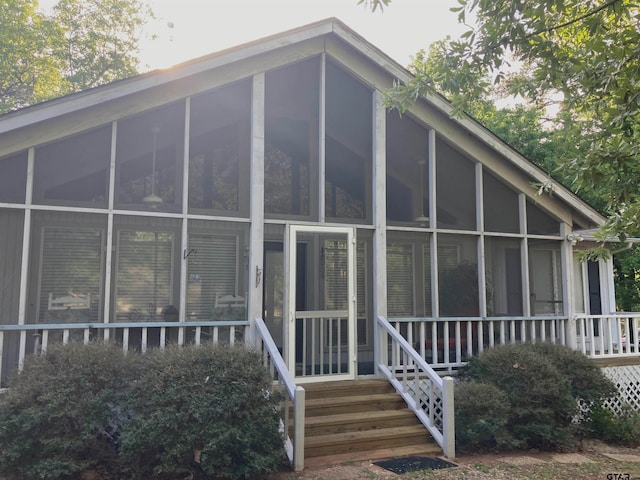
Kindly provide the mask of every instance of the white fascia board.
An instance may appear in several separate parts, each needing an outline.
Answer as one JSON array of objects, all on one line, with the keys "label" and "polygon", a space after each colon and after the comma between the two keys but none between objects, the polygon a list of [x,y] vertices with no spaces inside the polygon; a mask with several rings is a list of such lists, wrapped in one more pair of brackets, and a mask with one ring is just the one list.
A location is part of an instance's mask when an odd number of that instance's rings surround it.
[{"label": "white fascia board", "polygon": [[[468,116],[457,117],[452,115],[453,108],[449,102],[442,96],[430,94],[424,97],[425,101],[445,114],[451,119],[491,148],[509,160],[520,169],[540,183],[547,183],[550,179],[548,174],[521,155],[490,131]],[[344,25],[340,23],[336,23],[333,30],[336,35],[349,44],[383,69],[403,83],[409,82],[413,75],[406,69]],[[554,195],[561,199],[597,225],[603,225],[606,220],[602,215],[587,204],[565,187],[556,181],[551,179]]]},{"label": "white fascia board", "polygon": [[622,242],[620,240],[617,236],[608,236],[604,239],[598,234],[599,230],[591,228],[593,229],[575,230],[569,235],[574,237],[576,240],[581,241],[604,242],[608,243],[640,243],[640,238],[634,237],[628,237]]},{"label": "white fascia board", "polygon": [[102,86],[86,91],[68,95],[8,114],[4,118],[0,117],[0,135],[63,115],[73,113],[98,104],[123,97],[233,63],[289,45],[331,33],[333,20],[320,22],[301,28],[278,34],[182,63],[164,70],[157,70]]}]

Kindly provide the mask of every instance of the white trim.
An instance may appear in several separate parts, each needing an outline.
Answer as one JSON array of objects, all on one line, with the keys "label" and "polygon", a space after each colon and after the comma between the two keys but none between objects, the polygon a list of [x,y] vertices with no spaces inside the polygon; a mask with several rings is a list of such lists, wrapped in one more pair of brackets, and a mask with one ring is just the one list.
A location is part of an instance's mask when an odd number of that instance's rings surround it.
[{"label": "white trim", "polygon": [[[105,264],[104,294],[103,305],[103,323],[110,323],[110,318],[111,304],[110,302],[112,281],[113,269],[112,271],[113,253],[114,217],[113,211],[115,198],[116,159],[117,139],[117,131],[118,123],[114,121],[112,124],[112,131],[109,175],[109,193],[107,223],[106,241]],[[103,337],[105,341],[109,340],[110,332],[109,328],[104,330]]]},{"label": "white trim", "polygon": [[248,303],[248,317],[252,322],[257,318],[262,318],[263,289],[262,284],[264,279],[264,180],[265,94],[265,73],[253,76],[252,91],[251,124],[250,195],[250,230],[248,270],[246,279]]},{"label": "white trim", "polygon": [[[286,352],[285,360],[290,372],[294,372],[294,377],[297,383],[320,381],[341,380],[355,379],[357,372],[357,339],[356,316],[356,279],[357,275],[355,261],[357,244],[355,226],[348,226],[332,227],[320,225],[308,225],[288,224],[285,231],[285,284],[284,289],[286,298],[283,322],[285,326],[283,348]],[[346,236],[348,265],[348,287],[347,296],[348,300],[347,319],[348,338],[347,365],[347,372],[335,374],[296,376],[296,319],[310,317],[309,313],[319,314],[316,316],[331,317],[345,312],[342,311],[321,311],[297,312],[296,307],[296,291],[297,239],[299,233],[335,234]]]},{"label": "white trim", "polygon": [[484,233],[484,218],[483,175],[483,164],[479,162],[475,164],[475,189],[476,187],[475,195],[476,217],[476,230]]},{"label": "white trim", "polygon": [[[373,236],[373,263],[372,267],[373,281],[373,317],[387,317],[387,244],[386,179],[386,110],[384,106],[384,99],[381,92],[374,90],[373,113],[372,121],[374,130],[373,143],[373,165],[372,178],[373,192],[372,219],[375,229]],[[383,359],[386,365],[387,346],[383,344],[385,337],[380,330],[377,322],[373,322],[373,340],[374,358]],[[379,370],[376,364],[373,369]],[[365,251],[365,266],[367,256]]]},{"label": "white trim", "polygon": [[[179,306],[178,310],[179,320],[183,321],[186,320],[187,275],[187,265],[188,261],[185,257],[185,253],[188,249],[188,211],[189,165],[190,143],[190,117],[191,97],[187,97],[185,102],[184,119],[184,130],[183,167],[182,198],[182,211],[181,246],[179,258]],[[179,329],[179,336],[183,335],[183,329]]]},{"label": "white trim", "polygon": [[429,205],[429,226],[432,231],[437,227],[437,206],[436,197],[437,191],[436,172],[437,156],[436,143],[437,137],[435,129],[429,129],[428,134],[428,173],[429,183],[428,187]]},{"label": "white trim", "polygon": [[318,218],[320,223],[326,222],[326,194],[325,190],[326,178],[326,107],[325,103],[326,97],[326,53],[323,52],[321,56],[320,69],[319,102],[319,134],[318,157]]}]

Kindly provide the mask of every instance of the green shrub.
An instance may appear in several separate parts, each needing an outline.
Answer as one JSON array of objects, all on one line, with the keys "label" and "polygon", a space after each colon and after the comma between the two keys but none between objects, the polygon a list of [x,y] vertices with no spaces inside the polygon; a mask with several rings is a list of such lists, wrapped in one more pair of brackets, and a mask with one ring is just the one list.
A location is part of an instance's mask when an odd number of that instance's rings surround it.
[{"label": "green shrub", "polygon": [[[508,344],[489,349],[470,359],[466,374],[471,381],[495,386],[505,394],[511,408],[502,437],[515,440],[510,445],[519,448],[534,448],[560,450],[572,448],[576,444],[574,419],[580,410],[580,402],[594,408],[616,389],[610,381],[583,355],[561,346],[546,344]],[[497,418],[491,422],[497,424]]]},{"label": "green shrub", "polygon": [[129,414],[126,404],[126,390],[134,371],[132,364],[118,348],[101,344],[80,345],[70,344],[65,346],[52,344],[45,356],[27,356],[22,372],[11,379],[8,391],[0,396],[0,477],[8,480],[19,479],[53,479],[76,478],[84,471],[95,470],[104,478],[124,478],[123,467],[119,462],[118,451],[121,432]]},{"label": "green shrub", "polygon": [[282,460],[284,455],[282,436],[279,432],[278,398],[271,394],[271,378],[262,366],[258,355],[242,347],[203,347],[196,348],[174,347],[148,353],[142,358],[144,375],[133,387],[133,408],[136,414],[122,438],[122,453],[134,466],[138,477],[175,479],[203,472],[207,475],[223,478],[242,478],[262,472],[272,471]]},{"label": "green shrub", "polygon": [[472,451],[510,448],[514,447],[514,439],[509,436],[506,426],[511,414],[511,406],[505,393],[493,385],[470,382],[462,382],[457,385],[455,391],[455,421],[456,441],[460,451]]},{"label": "green shrub", "polygon": [[634,410],[630,407],[626,407],[618,416],[611,409],[601,406],[597,406],[592,409],[590,417],[587,423],[589,432],[592,436],[608,443],[636,447],[640,445],[640,412]]},{"label": "green shrub", "polygon": [[593,361],[582,353],[565,346],[542,343],[530,345],[530,348],[548,358],[570,384],[572,396],[587,407],[599,405],[606,399],[611,397],[618,392],[614,384]]},{"label": "green shrub", "polygon": [[82,479],[91,473],[103,480],[142,478],[146,479],[207,478],[241,478],[272,470],[282,461],[284,454],[277,410],[279,398],[271,393],[271,378],[262,366],[258,355],[241,347],[173,347],[148,353],[124,355],[121,348],[97,343],[86,345],[52,345],[44,356],[28,356],[22,372],[11,380],[9,390],[0,396],[0,478],[8,480]]}]

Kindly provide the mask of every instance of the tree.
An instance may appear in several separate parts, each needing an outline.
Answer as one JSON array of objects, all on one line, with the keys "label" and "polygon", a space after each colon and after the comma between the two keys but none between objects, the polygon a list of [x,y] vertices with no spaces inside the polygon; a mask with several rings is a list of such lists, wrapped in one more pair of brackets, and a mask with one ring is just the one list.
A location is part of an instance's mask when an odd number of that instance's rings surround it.
[{"label": "tree", "polygon": [[138,52],[138,41],[145,23],[152,15],[150,8],[137,0],[60,0],[54,9],[55,20],[62,32],[62,39],[58,44],[57,55],[63,62],[65,78],[72,91],[79,91],[131,76],[137,73],[139,65]]},{"label": "tree", "polygon": [[0,3],[0,113],[23,107],[61,93],[60,88],[62,77],[57,60],[52,54],[51,38],[57,37],[58,33],[54,23],[37,11],[38,5],[37,0],[7,0]]},{"label": "tree", "polygon": [[38,12],[38,0],[4,0],[0,5],[0,114],[47,99],[97,86],[136,74],[139,66],[138,51],[138,42],[144,25],[153,15],[150,7],[141,0],[59,0],[50,14]]},{"label": "tree", "polygon": [[[449,39],[439,44],[429,57],[430,65],[427,69],[414,69],[415,79],[390,91],[389,103],[403,110],[417,98],[435,92],[437,86],[450,93],[457,114],[469,109],[473,99],[483,98],[494,84],[498,84],[508,92],[528,99],[535,108],[542,109],[551,101],[558,101],[559,113],[557,119],[571,129],[576,148],[563,159],[563,168],[574,190],[592,191],[592,186],[598,185],[597,196],[603,200],[608,221],[602,232],[602,236],[617,236],[621,239],[640,234],[640,54],[639,8],[630,0],[533,0],[529,1],[497,0],[459,0],[460,6],[455,8],[461,23],[474,14],[477,23],[457,40]],[[372,8],[379,2],[372,0]]]}]

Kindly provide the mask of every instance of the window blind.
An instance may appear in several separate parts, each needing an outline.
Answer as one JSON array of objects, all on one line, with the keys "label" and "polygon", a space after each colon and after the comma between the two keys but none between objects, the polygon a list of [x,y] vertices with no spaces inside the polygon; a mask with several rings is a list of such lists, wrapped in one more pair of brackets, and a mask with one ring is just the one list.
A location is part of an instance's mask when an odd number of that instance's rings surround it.
[{"label": "window blind", "polygon": [[225,295],[236,295],[240,293],[237,289],[238,255],[238,240],[236,236],[230,236],[203,234],[189,234],[189,248],[194,252],[188,257],[186,310],[188,319],[211,319],[217,297]]},{"label": "window blind", "polygon": [[116,287],[116,313],[118,321],[161,321],[161,313],[164,308],[172,303],[173,249],[173,233],[169,232],[137,231],[120,231],[118,237]]},{"label": "window blind", "polygon": [[324,294],[325,304],[324,308],[328,310],[346,310],[348,306],[348,254],[346,241],[332,240],[325,240],[324,245]]},{"label": "window blind", "polygon": [[[39,283],[39,310],[38,321],[48,323],[85,322],[101,322],[100,304],[103,263],[102,247],[103,243],[103,230],[92,228],[44,227],[42,231],[42,250]],[[89,308],[49,309],[49,298],[55,301],[66,297],[78,299],[80,305],[83,299],[90,300]]]},{"label": "window blind", "polygon": [[[335,310],[348,309],[348,295],[347,284],[348,266],[347,243],[343,241],[325,241],[325,308],[329,310]],[[359,345],[367,345],[366,297],[367,286],[366,281],[366,242],[359,241],[356,246],[356,334]],[[340,328],[342,329],[340,342],[342,346],[347,344],[346,333],[346,322],[340,322]],[[332,331],[333,344],[337,345],[338,341],[337,328]]]},{"label": "window blind", "polygon": [[387,312],[389,317],[409,317],[414,316],[414,252],[412,244],[393,243],[389,243],[387,247]]}]

